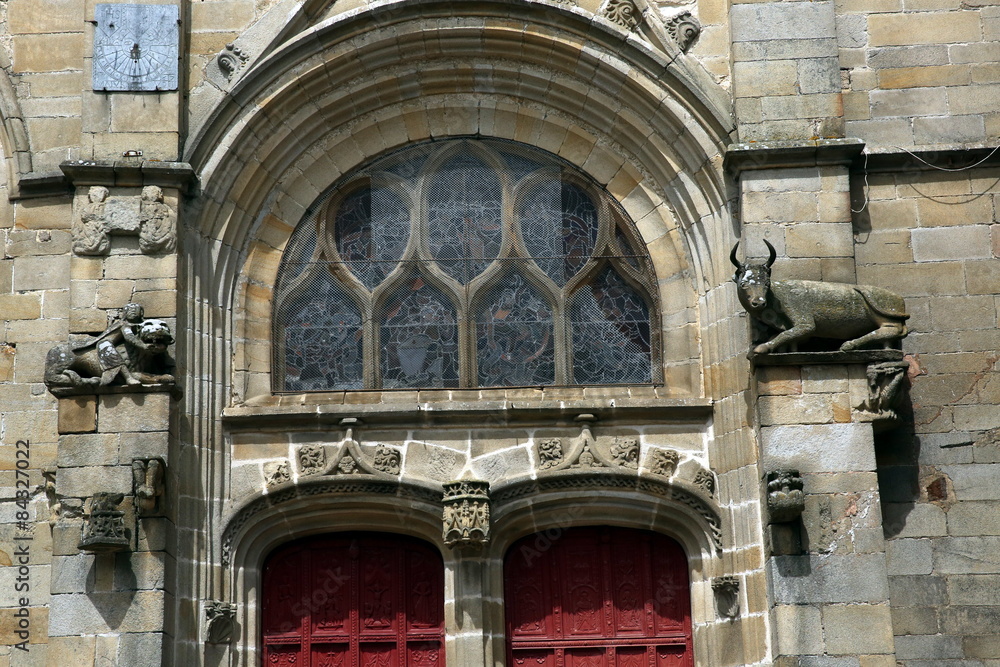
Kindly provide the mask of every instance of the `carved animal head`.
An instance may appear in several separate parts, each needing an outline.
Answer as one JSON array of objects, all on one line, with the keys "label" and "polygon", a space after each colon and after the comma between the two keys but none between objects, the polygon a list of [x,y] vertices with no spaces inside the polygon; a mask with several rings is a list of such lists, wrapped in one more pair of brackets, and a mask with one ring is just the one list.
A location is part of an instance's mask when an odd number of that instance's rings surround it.
[{"label": "carved animal head", "polygon": [[150,319],[143,322],[139,335],[141,340],[151,346],[156,352],[165,351],[167,346],[174,342],[169,326],[162,320],[154,319]]},{"label": "carved animal head", "polygon": [[738,243],[733,246],[730,257],[731,261],[737,269],[733,277],[733,281],[737,284],[740,301],[748,311],[759,311],[766,306],[770,287],[771,267],[776,258],[776,252],[772,245],[765,239],[764,243],[769,248],[769,259],[762,263],[740,263],[737,256]]}]

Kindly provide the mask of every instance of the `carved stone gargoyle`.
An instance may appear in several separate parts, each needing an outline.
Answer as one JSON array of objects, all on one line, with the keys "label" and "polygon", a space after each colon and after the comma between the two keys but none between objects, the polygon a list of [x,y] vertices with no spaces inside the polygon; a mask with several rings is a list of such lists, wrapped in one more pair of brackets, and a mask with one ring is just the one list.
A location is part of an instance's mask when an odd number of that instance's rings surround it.
[{"label": "carved stone gargoyle", "polygon": [[785,523],[794,521],[802,514],[805,504],[805,498],[803,490],[803,480],[797,470],[777,470],[768,473],[766,477],[767,489],[767,504],[770,523]]},{"label": "carved stone gargoyle", "polygon": [[130,546],[124,523],[124,511],[118,509],[124,498],[124,494],[99,492],[93,496],[90,516],[78,545],[79,550],[97,553],[102,553],[128,550]]},{"label": "carved stone gargoyle", "polygon": [[769,259],[761,263],[740,263],[737,258],[738,243],[733,246],[730,257],[737,270],[733,278],[737,286],[739,300],[749,314],[773,333],[770,339],[759,343],[752,349],[752,354],[766,354],[786,345],[797,344],[815,337],[843,341],[838,348],[844,352],[858,349],[874,343],[881,343],[886,349],[907,334],[905,305],[903,298],[887,290],[873,286],[805,280],[771,281],[771,267],[776,257],[776,251],[768,241],[764,240],[769,250]]},{"label": "carved stone gargoyle", "polygon": [[169,326],[160,319],[145,319],[142,305],[129,303],[122,308],[122,316],[97,337],[81,344],[63,343],[50,349],[46,357],[44,380],[50,391],[57,396],[104,393],[124,389],[135,391],[161,391],[173,386],[172,364],[167,354],[167,347],[174,342]]}]

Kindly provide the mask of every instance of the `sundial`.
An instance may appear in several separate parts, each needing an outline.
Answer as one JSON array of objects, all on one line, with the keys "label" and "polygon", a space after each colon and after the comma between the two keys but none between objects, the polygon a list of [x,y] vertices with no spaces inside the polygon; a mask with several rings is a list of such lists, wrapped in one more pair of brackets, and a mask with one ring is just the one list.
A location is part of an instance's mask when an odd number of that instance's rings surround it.
[{"label": "sundial", "polygon": [[93,90],[98,91],[155,91],[176,90],[178,86],[178,7],[174,5],[96,4],[95,9],[95,29],[93,63]]}]

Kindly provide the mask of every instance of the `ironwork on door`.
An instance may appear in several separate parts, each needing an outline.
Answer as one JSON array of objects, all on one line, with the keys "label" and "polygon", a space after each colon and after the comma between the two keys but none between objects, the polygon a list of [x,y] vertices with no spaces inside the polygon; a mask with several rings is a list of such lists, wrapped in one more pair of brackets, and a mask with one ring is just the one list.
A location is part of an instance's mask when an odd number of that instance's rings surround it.
[{"label": "ironwork on door", "polygon": [[365,533],[344,533],[304,539],[277,549],[267,560],[263,572],[262,616],[264,665],[286,667],[444,667],[443,590],[443,560],[431,545],[405,536]]},{"label": "ironwork on door", "polygon": [[689,581],[685,554],[677,542],[665,536],[646,531],[602,526],[568,529],[557,535],[539,533],[519,540],[507,553],[505,561],[505,598],[509,666],[552,667],[692,667]]}]

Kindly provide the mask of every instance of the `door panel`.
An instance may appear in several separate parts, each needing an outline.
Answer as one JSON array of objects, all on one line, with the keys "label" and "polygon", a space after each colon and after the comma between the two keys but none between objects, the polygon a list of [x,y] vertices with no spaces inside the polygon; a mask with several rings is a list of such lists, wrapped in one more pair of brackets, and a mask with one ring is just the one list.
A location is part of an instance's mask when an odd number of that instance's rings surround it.
[{"label": "door panel", "polygon": [[665,536],[647,531],[606,527],[566,529],[555,541],[540,535],[529,536],[514,544],[506,555],[504,569],[509,662],[513,665],[540,665],[546,667],[687,667],[692,663],[689,584],[686,556],[678,543]]},{"label": "door panel", "polygon": [[268,559],[264,568],[262,606],[264,665],[306,667],[444,667],[443,596],[443,564],[440,554],[430,545],[408,537],[369,533],[345,533],[307,539],[279,548]]}]

